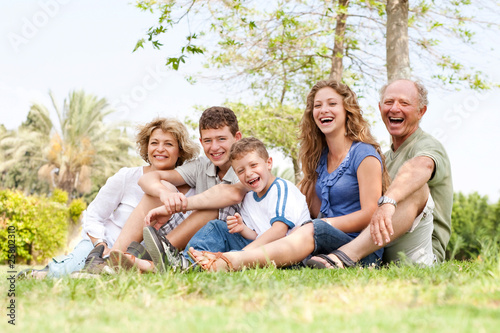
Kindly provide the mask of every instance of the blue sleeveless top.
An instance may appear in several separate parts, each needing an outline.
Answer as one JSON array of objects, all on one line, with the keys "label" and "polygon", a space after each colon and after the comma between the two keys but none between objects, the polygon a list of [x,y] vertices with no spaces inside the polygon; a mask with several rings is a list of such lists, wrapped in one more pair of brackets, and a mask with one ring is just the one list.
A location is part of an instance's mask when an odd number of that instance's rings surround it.
[{"label": "blue sleeveless top", "polygon": [[[357,178],[357,170],[362,161],[369,156],[374,156],[381,162],[381,173],[383,170],[382,161],[380,156],[372,145],[360,142],[353,142],[346,156],[339,166],[332,173],[328,173],[327,166],[327,161],[328,149],[324,150],[320,159],[319,164],[316,170],[318,177],[316,184],[316,192],[321,201],[321,205],[320,212],[321,216],[326,218],[346,215],[352,213],[361,209],[359,194],[359,186]],[[360,232],[346,233],[350,236],[354,238],[358,236]],[[381,257],[384,249],[380,249],[374,253]]]}]

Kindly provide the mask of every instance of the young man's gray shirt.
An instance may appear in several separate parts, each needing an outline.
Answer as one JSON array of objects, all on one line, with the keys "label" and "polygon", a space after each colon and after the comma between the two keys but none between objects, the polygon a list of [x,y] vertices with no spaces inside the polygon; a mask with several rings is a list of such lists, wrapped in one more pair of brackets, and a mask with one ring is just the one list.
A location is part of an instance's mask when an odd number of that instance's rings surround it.
[{"label": "young man's gray shirt", "polygon": [[[220,180],[217,174],[217,168],[207,157],[203,156],[195,160],[184,164],[176,168],[176,169],[183,178],[187,185],[196,189],[197,194],[201,193],[214,186],[221,183],[226,184],[233,184],[239,182],[239,180],[232,167],[227,171],[222,180]],[[227,207],[219,210],[219,219],[226,220],[228,215],[233,215],[238,209],[238,205]]]}]

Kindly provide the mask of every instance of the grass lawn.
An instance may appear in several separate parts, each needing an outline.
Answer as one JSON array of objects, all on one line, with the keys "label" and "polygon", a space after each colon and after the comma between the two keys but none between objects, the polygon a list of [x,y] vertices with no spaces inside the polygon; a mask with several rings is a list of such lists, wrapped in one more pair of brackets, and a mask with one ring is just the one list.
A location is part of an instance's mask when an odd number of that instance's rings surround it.
[{"label": "grass lawn", "polygon": [[452,261],[432,268],[402,267],[392,266],[380,269],[313,270],[252,269],[234,273],[191,273],[181,274],[172,272],[162,275],[141,275],[125,272],[112,276],[101,276],[95,279],[70,279],[23,280],[16,282],[16,327],[8,324],[7,310],[8,302],[5,280],[7,266],[2,266],[2,308],[4,312],[0,326],[0,332],[253,332],[447,332],[500,332],[500,260],[489,262],[480,261],[468,262]]}]

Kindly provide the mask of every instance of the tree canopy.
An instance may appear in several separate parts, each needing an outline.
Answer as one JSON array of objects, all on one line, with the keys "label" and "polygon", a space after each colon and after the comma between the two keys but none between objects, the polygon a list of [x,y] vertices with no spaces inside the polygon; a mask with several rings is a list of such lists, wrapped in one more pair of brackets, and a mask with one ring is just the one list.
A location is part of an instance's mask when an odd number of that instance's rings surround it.
[{"label": "tree canopy", "polygon": [[[227,100],[235,107],[258,114],[264,105],[269,114],[277,114],[286,108],[295,110],[296,116],[289,118],[292,127],[298,125],[306,95],[312,85],[321,79],[333,78],[348,84],[361,98],[372,93],[386,82],[388,77],[411,77],[422,81],[429,86],[447,87],[451,89],[488,89],[499,84],[490,81],[486,74],[478,70],[468,61],[472,54],[481,54],[473,48],[477,35],[487,29],[499,30],[498,20],[489,14],[499,10],[499,4],[491,0],[466,1],[348,0],[310,0],[264,1],[234,0],[220,1],[198,0],[180,0],[176,1],[138,1],[137,7],[157,14],[158,20],[149,30],[146,37],[138,41],[135,50],[149,43],[156,49],[168,49],[166,64],[176,70],[191,59],[202,59],[205,69],[188,75],[188,80],[213,79],[226,83],[232,93],[252,92],[258,102]],[[180,31],[187,31],[184,43],[177,51],[165,36],[167,31]],[[283,118],[269,119],[267,130],[283,126]],[[265,143],[276,147],[281,140],[278,135]],[[292,158],[296,169],[297,163],[291,149],[284,154]],[[244,133],[254,133],[253,127],[242,127]],[[287,140],[297,141],[290,131]]]},{"label": "tree canopy", "polygon": [[[50,95],[57,118],[55,122],[51,119],[49,109],[44,105],[36,103],[32,105],[26,120],[16,131],[5,132],[0,140],[3,151],[0,169],[7,187],[24,189],[29,192],[43,192],[51,188],[60,188],[74,196],[80,196],[90,192],[92,188],[92,178],[99,179],[99,185],[120,168],[131,164],[132,157],[128,153],[133,144],[126,132],[126,124],[106,124],[103,119],[114,111],[109,108],[106,100],[81,91],[73,91],[64,101],[61,108],[51,92]],[[46,184],[40,183],[42,179]]]},{"label": "tree canopy", "polygon": [[[220,79],[245,89],[249,88],[271,101],[303,101],[304,91],[321,78],[332,77],[357,86],[358,91],[363,92],[365,88],[377,88],[385,82],[387,61],[384,49],[387,33],[387,14],[386,7],[399,9],[406,3],[410,57],[413,76],[427,82],[429,77],[452,88],[486,89],[492,84],[484,73],[474,69],[463,56],[465,49],[468,57],[481,29],[499,29],[498,21],[487,14],[499,9],[497,2],[488,0],[470,1],[403,1],[345,0],[336,1],[316,0],[295,0],[271,2],[235,0],[221,1],[194,0],[161,2],[151,1],[140,1],[138,7],[158,14],[158,22],[150,28],[147,39],[155,48],[161,48],[166,41],[162,38],[165,32],[180,24],[187,24],[186,42],[176,56],[170,46],[167,64],[176,69],[192,55],[203,54],[211,77]],[[395,29],[398,35],[405,34],[405,28]],[[146,39],[138,41],[136,48],[143,47]],[[207,73],[199,73],[201,78]],[[393,38],[387,42],[395,43]]]}]

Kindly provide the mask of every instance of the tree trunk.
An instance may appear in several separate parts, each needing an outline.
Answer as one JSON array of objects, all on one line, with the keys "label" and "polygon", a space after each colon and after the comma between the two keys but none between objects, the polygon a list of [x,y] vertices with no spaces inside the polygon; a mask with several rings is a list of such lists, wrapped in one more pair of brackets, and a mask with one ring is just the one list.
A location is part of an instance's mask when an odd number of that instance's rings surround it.
[{"label": "tree trunk", "polygon": [[343,66],[344,46],[346,26],[347,12],[348,5],[350,0],[340,0],[338,4],[336,26],[335,30],[334,43],[334,47],[332,55],[332,65],[329,78],[331,80],[341,81],[343,73]]},{"label": "tree trunk", "polygon": [[405,78],[409,79],[411,74],[410,69],[408,38],[408,22],[409,0],[388,0],[386,5],[387,19],[386,55],[387,61],[387,75],[388,81],[400,78]]},{"label": "tree trunk", "polygon": [[301,171],[298,160],[294,158],[292,158],[292,161],[295,178],[295,184],[296,184],[300,181],[301,177]]}]

